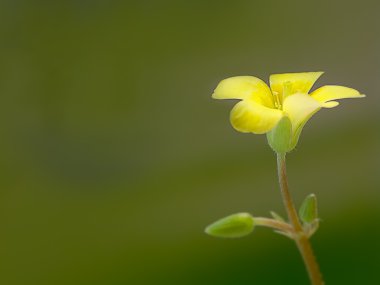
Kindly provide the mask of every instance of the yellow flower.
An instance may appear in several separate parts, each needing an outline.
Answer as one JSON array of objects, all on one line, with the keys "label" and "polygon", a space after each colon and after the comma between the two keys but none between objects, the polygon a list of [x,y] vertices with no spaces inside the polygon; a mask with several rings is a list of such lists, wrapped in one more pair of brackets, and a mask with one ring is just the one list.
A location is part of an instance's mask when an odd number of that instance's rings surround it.
[{"label": "yellow flower", "polygon": [[238,131],[245,133],[265,134],[275,128],[282,118],[288,118],[291,123],[291,130],[293,139],[298,140],[298,136],[307,120],[321,108],[332,108],[339,104],[336,99],[365,97],[356,90],[348,87],[331,85],[323,86],[308,94],[314,83],[324,72],[306,72],[304,73],[296,73],[274,74],[270,76],[270,89],[264,81],[252,76],[238,76],[225,79],[221,81],[215,90],[212,96],[215,99],[237,99],[242,100],[233,107],[230,116],[230,120],[233,127]]}]

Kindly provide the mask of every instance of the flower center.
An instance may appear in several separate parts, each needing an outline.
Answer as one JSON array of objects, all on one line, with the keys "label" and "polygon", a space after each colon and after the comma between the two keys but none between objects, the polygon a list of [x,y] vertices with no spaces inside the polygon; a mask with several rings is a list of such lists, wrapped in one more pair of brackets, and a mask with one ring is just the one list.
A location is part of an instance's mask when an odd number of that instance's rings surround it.
[{"label": "flower center", "polygon": [[278,92],[274,91],[272,91],[272,94],[274,102],[275,108],[278,109],[282,110],[282,103],[280,98],[280,94]]},{"label": "flower center", "polygon": [[289,81],[287,81],[283,83],[283,88],[282,93],[280,92],[272,91],[272,93],[274,104],[276,109],[282,110],[283,106],[283,101],[284,103],[285,98],[291,95],[292,85],[293,84]]}]

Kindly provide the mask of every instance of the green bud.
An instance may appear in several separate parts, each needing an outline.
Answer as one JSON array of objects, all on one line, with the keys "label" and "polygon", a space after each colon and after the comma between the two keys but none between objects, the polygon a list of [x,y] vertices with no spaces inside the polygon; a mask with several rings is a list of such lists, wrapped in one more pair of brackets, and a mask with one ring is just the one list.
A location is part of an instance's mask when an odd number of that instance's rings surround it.
[{"label": "green bud", "polygon": [[206,233],[212,236],[226,238],[236,238],[245,236],[249,234],[253,231],[254,227],[254,220],[252,216],[248,213],[237,213],[239,214],[234,214],[221,219],[208,226],[205,230]]},{"label": "green bud", "polygon": [[299,215],[301,220],[305,223],[311,224],[312,223],[318,220],[317,197],[313,194],[310,194],[310,195],[306,197],[301,206],[299,210]]},{"label": "green bud", "polygon": [[291,151],[295,146],[292,145],[292,139],[293,141],[292,132],[292,125],[290,119],[286,116],[284,116],[275,127],[271,131],[267,133],[267,139],[269,144],[273,150],[277,153],[286,153]]}]

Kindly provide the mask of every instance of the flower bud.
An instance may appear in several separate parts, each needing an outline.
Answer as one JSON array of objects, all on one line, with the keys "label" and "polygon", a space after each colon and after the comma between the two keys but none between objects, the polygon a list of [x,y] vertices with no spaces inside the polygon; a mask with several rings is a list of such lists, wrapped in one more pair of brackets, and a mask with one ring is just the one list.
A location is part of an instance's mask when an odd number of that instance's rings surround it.
[{"label": "flower bud", "polygon": [[249,234],[253,231],[254,227],[254,220],[252,216],[248,213],[237,213],[239,214],[234,214],[221,219],[215,222],[208,226],[205,230],[206,233],[212,236],[226,238],[236,238],[245,236]]}]

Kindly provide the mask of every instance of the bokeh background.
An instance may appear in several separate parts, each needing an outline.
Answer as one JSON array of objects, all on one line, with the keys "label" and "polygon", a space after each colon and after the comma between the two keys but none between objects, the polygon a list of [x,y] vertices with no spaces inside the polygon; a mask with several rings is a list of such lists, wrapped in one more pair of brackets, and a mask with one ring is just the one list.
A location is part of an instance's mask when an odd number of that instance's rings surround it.
[{"label": "bokeh background", "polygon": [[307,194],[314,192],[318,195],[322,222],[319,232],[312,239],[327,284],[379,284],[380,244],[380,136],[379,131],[380,26],[378,1],[199,1],[126,1],[76,0],[54,1],[0,0],[0,284],[9,285],[122,285],[172,285],[309,284],[299,253],[292,242],[261,227],[248,237],[236,240],[218,240],[203,234],[204,226],[219,218],[242,210],[265,216],[272,209],[284,214],[276,181],[275,156],[266,144],[265,137],[238,133],[229,125],[228,114],[234,102],[213,101],[210,96],[217,83],[224,78],[236,75],[254,75],[267,80],[270,73],[322,70],[326,72],[316,85],[337,84],[353,87],[368,95],[365,99],[343,101],[338,108],[320,111],[306,126],[297,149],[289,156],[288,165],[291,189],[298,205]]}]

